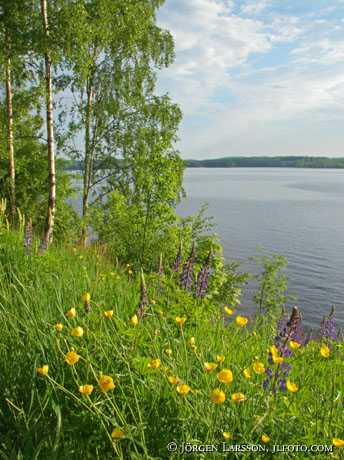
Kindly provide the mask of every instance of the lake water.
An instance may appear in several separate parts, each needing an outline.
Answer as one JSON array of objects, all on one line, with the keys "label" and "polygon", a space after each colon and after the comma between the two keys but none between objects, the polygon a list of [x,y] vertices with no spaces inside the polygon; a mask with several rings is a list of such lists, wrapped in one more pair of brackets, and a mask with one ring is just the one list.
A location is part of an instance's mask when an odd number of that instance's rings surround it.
[{"label": "lake water", "polygon": [[[260,254],[259,248],[265,248],[266,254],[277,253],[288,257],[288,267],[286,271],[289,281],[289,294],[297,295],[297,303],[302,311],[305,323],[316,328],[332,304],[336,305],[338,326],[344,327],[344,299],[343,295],[344,277],[344,170],[253,168],[214,169],[196,168],[186,170],[184,184],[188,196],[179,207],[179,212],[183,215],[197,212],[202,203],[209,203],[208,214],[215,218],[216,229],[221,239],[226,259],[242,261],[244,269],[251,268],[247,260],[251,256]],[[245,299],[248,311],[252,309],[249,289]]]}]

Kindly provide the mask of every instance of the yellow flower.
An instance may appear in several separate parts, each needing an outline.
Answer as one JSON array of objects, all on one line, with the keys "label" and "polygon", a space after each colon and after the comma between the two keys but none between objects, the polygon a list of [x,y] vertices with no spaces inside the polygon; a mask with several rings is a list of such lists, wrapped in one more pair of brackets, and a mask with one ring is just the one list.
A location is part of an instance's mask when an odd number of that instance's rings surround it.
[{"label": "yellow flower", "polygon": [[94,388],[93,385],[88,384],[84,384],[86,385],[79,386],[79,392],[84,395],[90,395],[93,391]]},{"label": "yellow flower", "polygon": [[283,357],[280,356],[280,352],[276,346],[274,345],[272,345],[269,350],[271,354],[273,362],[276,364],[280,364],[284,361]]},{"label": "yellow flower", "polygon": [[235,320],[237,325],[241,327],[245,327],[246,326],[248,322],[248,318],[240,315],[238,315]]},{"label": "yellow flower", "polygon": [[67,317],[72,318],[76,316],[76,309],[73,307],[67,311],[66,314]]},{"label": "yellow flower", "polygon": [[300,343],[296,341],[290,340],[289,343],[289,347],[293,350],[300,348],[301,344]]},{"label": "yellow flower", "polygon": [[340,448],[344,447],[344,440],[339,438],[333,438],[332,441],[332,443],[335,447]]},{"label": "yellow flower", "polygon": [[225,311],[227,315],[231,316],[234,312],[234,310],[227,306],[224,306],[224,311]]},{"label": "yellow flower", "polygon": [[264,443],[268,443],[270,441],[270,437],[267,435],[263,434],[261,437],[261,441]]},{"label": "yellow flower", "polygon": [[42,376],[46,376],[48,374],[49,370],[49,366],[47,365],[43,365],[43,366],[36,369],[37,373]]},{"label": "yellow flower", "polygon": [[167,377],[170,384],[175,385],[179,383],[180,382],[179,378],[173,375],[171,375]]},{"label": "yellow flower", "polygon": [[225,392],[218,388],[217,388],[213,390],[210,396],[211,401],[216,404],[222,404],[225,402],[226,398]]},{"label": "yellow flower", "polygon": [[185,395],[189,393],[191,389],[189,386],[190,385],[184,384],[180,384],[182,385],[178,385],[176,389],[177,392],[182,395]]},{"label": "yellow flower", "polygon": [[197,348],[196,344],[195,337],[192,337],[188,340],[188,344],[193,352],[196,352]]},{"label": "yellow flower", "polygon": [[274,345],[272,345],[269,349],[270,353],[273,355],[278,355],[279,353],[279,352],[278,348]]},{"label": "yellow flower", "polygon": [[320,353],[323,358],[329,358],[330,354],[330,349],[327,345],[323,344],[320,349]]},{"label": "yellow flower", "polygon": [[176,316],[175,320],[177,325],[181,327],[183,326],[187,319],[186,316]]},{"label": "yellow flower", "polygon": [[154,306],[156,304],[156,300],[155,299],[151,299],[151,302]]},{"label": "yellow flower", "polygon": [[112,439],[116,441],[120,440],[121,439],[125,436],[124,432],[119,427],[115,427],[117,428],[114,428],[111,434]]},{"label": "yellow flower", "polygon": [[137,316],[135,313],[129,320],[129,324],[132,326],[136,327],[137,326],[139,321]]},{"label": "yellow flower", "polygon": [[256,374],[263,374],[265,372],[265,368],[263,363],[258,361],[256,361],[253,365],[253,369]]},{"label": "yellow flower", "polygon": [[54,329],[59,332],[61,332],[64,326],[62,323],[57,323],[54,325]]},{"label": "yellow flower", "polygon": [[114,389],[115,387],[115,385],[112,377],[105,375],[103,375],[99,378],[98,383],[100,387],[101,387],[102,391],[106,393],[107,392]]},{"label": "yellow flower", "polygon": [[228,384],[232,383],[233,379],[233,374],[231,370],[227,369],[222,369],[217,375],[217,379],[222,383]]},{"label": "yellow flower", "polygon": [[148,364],[148,367],[151,369],[158,369],[161,365],[161,360],[159,358],[151,360]]},{"label": "yellow flower", "polygon": [[103,312],[103,316],[107,318],[112,318],[113,314],[113,310],[108,310]]},{"label": "yellow flower", "polygon": [[278,356],[276,355],[272,355],[272,359],[275,364],[279,364],[283,363],[284,360],[283,357]]},{"label": "yellow flower", "polygon": [[237,392],[239,393],[233,393],[231,396],[232,401],[238,403],[245,401],[246,399],[245,395],[243,393]]},{"label": "yellow flower", "polygon": [[216,361],[220,363],[221,363],[225,360],[225,356],[223,355],[216,355]]},{"label": "yellow flower", "polygon": [[255,331],[253,331],[252,334],[252,336],[256,337],[257,336],[257,332]]},{"label": "yellow flower", "polygon": [[68,365],[72,365],[71,366],[75,364],[79,361],[80,357],[75,351],[69,351],[65,356],[65,361]]},{"label": "yellow flower", "polygon": [[72,329],[71,331],[71,335],[74,337],[82,337],[84,333],[84,331],[82,327],[78,326],[78,327]]},{"label": "yellow flower", "polygon": [[223,433],[223,437],[226,441],[232,439],[233,437],[233,435],[229,432],[223,432],[222,435]]},{"label": "yellow flower", "polygon": [[196,345],[195,341],[195,337],[191,337],[188,341],[188,345],[191,347],[195,346]]},{"label": "yellow flower", "polygon": [[250,379],[252,376],[251,370],[249,368],[245,368],[243,371],[243,373],[246,379]]},{"label": "yellow flower", "polygon": [[289,391],[293,393],[297,392],[298,390],[298,386],[293,382],[292,382],[288,379],[287,378],[286,386],[288,390]]},{"label": "yellow flower", "polygon": [[83,292],[82,299],[83,303],[86,305],[88,305],[90,302],[91,298],[90,293],[86,292],[84,294]]},{"label": "yellow flower", "polygon": [[173,352],[174,351],[170,348],[166,348],[165,351],[165,352],[169,357],[172,356]]},{"label": "yellow flower", "polygon": [[205,362],[204,365],[204,370],[209,373],[210,372],[217,368],[218,366],[219,365],[215,363]]}]

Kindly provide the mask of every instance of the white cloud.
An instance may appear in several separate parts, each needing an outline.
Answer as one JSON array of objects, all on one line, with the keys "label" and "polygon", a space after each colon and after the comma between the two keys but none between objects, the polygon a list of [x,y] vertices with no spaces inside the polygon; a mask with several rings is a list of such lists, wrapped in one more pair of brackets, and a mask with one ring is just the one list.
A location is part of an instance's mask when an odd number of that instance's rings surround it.
[{"label": "white cloud", "polygon": [[251,15],[255,15],[263,12],[266,8],[270,6],[272,2],[271,0],[252,0],[247,2],[242,6],[241,11],[244,14]]},{"label": "white cloud", "polygon": [[299,63],[308,64],[312,64],[312,63],[325,65],[329,65],[339,63],[344,61],[344,38],[340,39],[333,39],[325,38],[309,43],[307,43],[299,47],[295,48],[292,52],[296,59],[295,62]]},{"label": "white cloud", "polygon": [[[170,30],[175,37],[176,47],[176,62],[160,75],[160,90],[169,92],[172,98],[181,105],[185,117],[180,134],[181,140],[180,147],[185,157],[211,156],[222,154],[269,153],[266,149],[270,147],[270,152],[298,153],[297,142],[315,152],[319,145],[320,128],[313,134],[312,122],[320,124],[330,118],[338,121],[344,119],[344,63],[344,38],[342,30],[338,30],[338,20],[324,19],[319,12],[312,9],[308,15],[302,15],[291,7],[289,15],[267,8],[278,4],[277,0],[266,0],[246,1],[242,7],[233,0],[167,0],[159,15],[159,23]],[[303,125],[305,138],[292,138],[293,129],[297,130]],[[264,64],[257,67],[260,57],[265,57]]]}]

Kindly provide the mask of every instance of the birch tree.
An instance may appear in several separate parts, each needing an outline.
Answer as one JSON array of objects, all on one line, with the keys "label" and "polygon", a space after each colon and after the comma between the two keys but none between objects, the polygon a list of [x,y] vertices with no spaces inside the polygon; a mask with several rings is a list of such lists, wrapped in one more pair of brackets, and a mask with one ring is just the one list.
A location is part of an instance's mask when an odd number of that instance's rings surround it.
[{"label": "birch tree", "polygon": [[155,122],[156,126],[160,126],[159,135],[165,137],[170,119],[180,119],[179,109],[166,98],[160,100],[154,95],[156,70],[170,64],[174,57],[174,46],[172,37],[169,32],[163,30],[156,25],[156,11],[163,1],[157,0],[120,0],[116,2],[109,0],[77,0],[72,3],[66,1],[61,9],[61,22],[65,21],[64,31],[66,68],[70,73],[70,90],[75,103],[70,113],[69,133],[76,139],[83,138],[83,147],[79,142],[69,145],[74,157],[82,160],[83,168],[82,204],[83,224],[81,240],[85,242],[90,207],[93,202],[92,197],[95,193],[99,194],[99,187],[105,184],[124,189],[133,178],[128,172],[133,166],[133,152],[138,146],[138,135],[148,146],[153,139],[149,139],[149,128],[145,132],[144,126]]},{"label": "birch tree", "polygon": [[53,237],[54,222],[56,207],[56,183],[55,160],[54,120],[53,119],[53,103],[52,80],[52,63],[50,47],[50,36],[48,16],[48,7],[47,0],[40,0],[42,23],[43,28],[44,50],[45,76],[45,81],[46,87],[45,91],[46,101],[46,122],[47,142],[48,164],[48,169],[49,173],[48,178],[48,203],[46,221],[44,233],[41,245],[41,250],[47,248]]}]

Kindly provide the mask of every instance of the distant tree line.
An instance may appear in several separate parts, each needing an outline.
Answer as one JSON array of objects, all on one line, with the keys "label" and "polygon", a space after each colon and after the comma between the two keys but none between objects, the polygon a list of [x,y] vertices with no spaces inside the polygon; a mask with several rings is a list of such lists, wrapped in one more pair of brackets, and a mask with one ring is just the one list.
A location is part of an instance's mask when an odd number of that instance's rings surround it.
[{"label": "distant tree line", "polygon": [[282,156],[270,157],[264,156],[260,157],[256,156],[248,157],[239,157],[227,157],[215,159],[199,160],[186,160],[185,162],[187,167],[205,167],[212,168],[220,167],[224,168],[239,167],[266,167],[313,168],[344,168],[344,157],[336,158],[304,156]]}]

